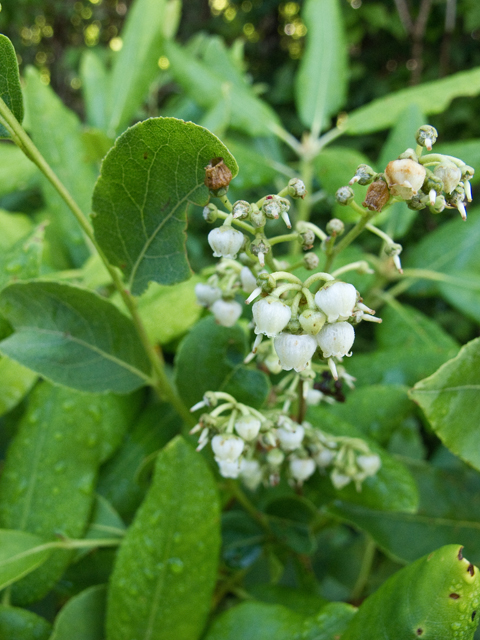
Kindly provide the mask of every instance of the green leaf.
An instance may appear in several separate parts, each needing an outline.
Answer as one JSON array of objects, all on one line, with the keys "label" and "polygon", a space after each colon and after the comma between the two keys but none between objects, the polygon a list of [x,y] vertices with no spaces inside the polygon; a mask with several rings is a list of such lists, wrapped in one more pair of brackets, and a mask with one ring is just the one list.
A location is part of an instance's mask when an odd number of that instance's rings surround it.
[{"label": "green leaf", "polygon": [[381,588],[365,600],[341,640],[365,640],[365,638],[381,638],[385,640],[395,640],[420,637],[426,640],[449,640],[453,637],[472,640],[479,618],[476,614],[479,594],[479,571],[462,556],[462,548],[458,544],[442,547],[399,571],[383,584]]},{"label": "green leaf", "polygon": [[204,168],[213,157],[222,157],[234,176],[239,171],[236,162],[226,148],[213,134],[199,126],[172,118],[152,118],[127,130],[117,141],[102,163],[101,175],[96,185],[93,197],[93,221],[96,237],[111,263],[120,267],[128,278],[128,285],[135,296],[145,292],[151,280],[167,286],[189,278],[190,271],[185,252],[185,211],[189,203],[204,205],[208,202],[209,194],[204,182],[205,175]]},{"label": "green leaf", "polygon": [[138,480],[138,472],[143,462],[153,453],[161,449],[172,438],[180,432],[181,421],[170,405],[164,404],[147,407],[137,419],[132,430],[127,433],[123,444],[114,457],[103,466],[101,470],[97,491],[107,498],[122,517],[130,519],[142,500],[148,488]]},{"label": "green leaf", "polygon": [[[18,64],[15,50],[9,38],[0,33],[0,97],[11,111],[19,123],[22,123],[24,115],[23,101],[20,81]],[[0,123],[0,137],[10,137],[8,130]]]},{"label": "green leaf", "polygon": [[10,640],[49,640],[52,628],[52,625],[39,615],[27,610],[10,606],[0,605],[0,637]]},{"label": "green leaf", "polygon": [[280,125],[278,117],[273,109],[266,103],[256,96],[251,87],[245,83],[241,86],[238,82],[231,82],[231,78],[218,72],[218,69],[211,69],[207,63],[200,60],[183,48],[173,42],[168,42],[165,46],[166,53],[171,64],[169,71],[184,90],[197,104],[206,109],[211,109],[218,101],[227,99],[231,110],[230,126],[235,129],[243,131],[252,136],[265,136],[275,132]]},{"label": "green leaf", "polygon": [[143,385],[148,378],[148,361],[131,321],[126,317],[109,301],[88,290],[75,286],[45,281],[11,284],[0,293],[0,310],[15,329],[15,333],[0,343],[1,352],[53,381],[82,391],[127,393]]},{"label": "green leaf", "polygon": [[[28,410],[20,422],[19,430],[9,448],[0,482],[0,526],[10,529],[17,529],[39,535],[46,539],[57,540],[59,534],[72,538],[80,538],[86,529],[94,500],[94,487],[99,464],[105,448],[105,435],[109,428],[108,422],[114,414],[112,404],[118,403],[116,413],[127,409],[125,398],[80,393],[43,383],[35,389],[31,397]],[[72,556],[70,551],[56,550],[48,562],[35,573],[15,585],[13,590],[14,598],[20,602],[30,602],[44,596],[62,575]],[[118,426],[122,430],[121,417]]]},{"label": "green leaf", "polygon": [[165,38],[172,38],[175,34],[178,23],[180,6],[179,0],[136,0],[132,6],[121,34],[123,45],[119,53],[115,57],[110,81],[108,134],[112,136],[124,130],[145,98],[151,84],[160,73],[158,61],[163,52]]},{"label": "green leaf", "polygon": [[295,92],[297,109],[303,124],[318,133],[326,126],[328,117],[338,112],[345,102],[347,90],[347,48],[342,21],[340,2],[336,0],[307,0],[302,11],[302,18],[307,28],[306,46],[296,79]]},{"label": "green leaf", "polygon": [[332,603],[322,608],[318,614],[308,618],[281,605],[252,602],[245,602],[221,614],[213,623],[204,640],[264,640],[271,638],[277,640],[332,640],[340,637],[355,613],[355,609],[343,603]]},{"label": "green leaf", "polygon": [[44,549],[45,540],[38,536],[18,530],[0,529],[0,589],[5,588],[31,572],[44,563],[52,553],[52,549]]},{"label": "green leaf", "polygon": [[0,416],[5,414],[17,405],[28,393],[37,379],[37,374],[26,368],[14,361],[6,357],[0,358]]},{"label": "green leaf", "polygon": [[106,131],[108,127],[107,118],[108,84],[110,79],[101,58],[93,51],[90,49],[84,52],[81,59],[80,68],[80,75],[82,83],[82,92],[85,102],[86,119],[88,124],[101,130]]},{"label": "green leaf", "polygon": [[254,584],[248,590],[249,594],[254,596],[254,598],[262,602],[273,604],[280,604],[294,611],[303,615],[315,615],[327,602],[325,599],[312,592],[305,589],[300,589],[283,585],[264,583],[266,584]]},{"label": "green leaf", "polygon": [[104,636],[104,622],[106,602],[106,585],[98,585],[86,589],[69,600],[56,617],[52,634],[49,640],[103,640]]},{"label": "green leaf", "polygon": [[[461,140],[444,143],[440,142],[435,145],[434,153],[439,153],[453,156],[459,158],[472,167],[477,168],[480,166],[480,139],[473,139],[471,140]],[[476,184],[480,179],[480,172],[477,170],[471,181],[472,184]]]},{"label": "green leaf", "polygon": [[[33,231],[34,227],[30,218],[24,214],[7,212],[0,209],[0,224],[2,231],[0,238],[0,248],[4,250],[8,249],[18,241],[24,238]],[[8,161],[12,160],[16,162],[16,156],[7,160]],[[10,147],[13,149],[18,149],[15,147]]]},{"label": "green leaf", "polygon": [[[29,118],[30,132],[34,142],[46,160],[82,210],[86,215],[90,210],[90,200],[95,180],[95,169],[84,161],[84,148],[81,136],[81,124],[76,114],[63,105],[52,89],[41,81],[39,74],[33,67],[27,67],[25,74],[26,80],[25,95]],[[58,193],[43,175],[41,181],[49,215],[65,250],[75,266],[81,266],[88,256],[88,252],[81,229],[69,208]]]},{"label": "green leaf", "polygon": [[[119,515],[108,501],[100,495],[96,495],[89,525],[84,537],[87,539],[91,539],[95,540],[103,538],[112,538],[117,537],[121,538],[125,533],[126,527]],[[78,556],[88,553],[88,549],[78,551]]]},{"label": "green leaf", "polygon": [[150,339],[153,343],[166,344],[186,333],[195,323],[202,313],[202,308],[198,305],[195,293],[195,285],[203,280],[198,277],[192,277],[188,281],[167,287],[152,283],[138,301],[138,310]]},{"label": "green leaf", "polygon": [[418,506],[418,493],[414,480],[405,465],[391,456],[354,426],[348,423],[341,421],[335,416],[322,411],[317,407],[310,407],[306,418],[314,425],[318,425],[326,432],[336,436],[344,436],[364,439],[372,452],[380,456],[382,464],[379,471],[373,476],[366,479],[362,484],[361,491],[357,491],[352,482],[341,490],[334,489],[329,477],[316,474],[309,480],[308,489],[312,494],[306,494],[311,500],[317,504],[325,503],[328,499],[338,499],[376,509],[381,509],[387,511],[396,511],[415,512]]},{"label": "green leaf", "polygon": [[[276,167],[275,162],[262,153],[243,142],[228,138],[226,143],[229,149],[236,159],[241,170],[235,179],[234,186],[236,190],[248,189],[265,185],[273,181],[279,172]],[[292,173],[289,178],[294,176]]]},{"label": "green leaf", "polygon": [[313,554],[317,547],[315,537],[312,529],[312,525],[317,515],[317,511],[313,504],[304,498],[297,496],[286,496],[272,500],[266,505],[265,510],[271,528],[277,539],[296,553],[303,554]]},{"label": "green leaf", "polygon": [[447,362],[431,376],[417,383],[410,393],[410,397],[419,404],[436,434],[452,452],[478,470],[480,470],[480,436],[477,429],[480,419],[480,338],[476,338],[463,347],[455,358]]},{"label": "green leaf", "polygon": [[0,290],[4,288],[9,282],[34,278],[39,275],[43,249],[44,227],[43,225],[36,228],[28,238],[24,238],[18,241],[8,250],[1,253],[0,258]]},{"label": "green leaf", "polygon": [[195,640],[199,637],[207,618],[216,577],[220,539],[219,501],[213,477],[204,460],[182,438],[177,438],[166,446],[158,456],[152,485],[119,550],[109,590],[107,614],[107,640],[128,640],[132,638],[154,640],[172,639]]},{"label": "green leaf", "polygon": [[417,463],[409,465],[418,487],[420,495],[420,505],[417,513],[411,514],[391,512],[387,513],[339,501],[328,507],[328,512],[337,518],[341,518],[368,533],[382,550],[398,562],[411,562],[440,546],[460,541],[468,548],[472,561],[476,563],[480,562],[480,545],[479,541],[480,525],[480,476],[471,470],[466,469],[448,471],[437,469],[426,463]]},{"label": "green leaf", "polygon": [[198,322],[181,343],[176,356],[176,385],[186,406],[192,406],[201,399],[206,391],[223,391],[231,394],[240,402],[256,407],[261,406],[265,400],[269,390],[269,381],[264,373],[244,365],[243,360],[247,351],[247,338],[244,332],[238,325],[231,328],[224,327],[217,324],[211,315]]},{"label": "green leaf", "polygon": [[454,98],[461,96],[476,96],[480,91],[480,68],[478,67],[472,70],[459,72],[446,78],[425,83],[418,86],[401,90],[384,97],[377,99],[362,107],[353,111],[343,125],[342,130],[349,134],[364,134],[388,128],[395,124],[403,111],[411,104],[415,104],[426,115],[441,113],[446,109]]},{"label": "green leaf", "polygon": [[34,163],[30,161],[18,147],[3,142],[0,146],[0,197],[16,191],[22,191],[38,182],[40,178],[40,174],[38,169]]}]

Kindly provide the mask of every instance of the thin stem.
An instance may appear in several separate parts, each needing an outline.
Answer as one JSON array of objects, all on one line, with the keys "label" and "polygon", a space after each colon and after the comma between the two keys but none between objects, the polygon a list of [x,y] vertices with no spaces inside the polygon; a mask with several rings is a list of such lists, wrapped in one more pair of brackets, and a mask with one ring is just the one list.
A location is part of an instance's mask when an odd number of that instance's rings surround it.
[{"label": "thin stem", "polygon": [[334,278],[331,274],[324,272],[317,272],[305,280],[304,285],[304,287],[309,288],[312,284],[318,280],[330,281],[335,279]]},{"label": "thin stem", "polygon": [[[247,223],[235,218],[231,218],[231,224],[236,226],[245,231],[256,236],[257,230]],[[231,215],[219,210],[218,213],[218,218],[225,220]]]},{"label": "thin stem", "polygon": [[269,244],[272,246],[279,243],[293,241],[297,241],[299,236],[299,234],[295,232],[293,232],[293,233],[281,235],[274,237],[269,239]]},{"label": "thin stem", "polygon": [[373,273],[369,266],[368,262],[364,260],[360,260],[362,261],[358,261],[345,265],[331,273],[334,278],[338,278],[342,274],[347,272],[356,270],[360,269],[365,270],[366,273]]},{"label": "thin stem", "polygon": [[327,260],[325,270],[328,271],[335,257],[344,249],[351,244],[364,229],[377,212],[373,211],[374,212],[364,212],[362,219],[358,221],[354,227],[348,232],[336,246]]},{"label": "thin stem", "polygon": [[19,123],[10,111],[4,101],[0,97],[0,121],[20,144],[19,148],[35,163],[59,194],[70,209],[87,237],[95,248],[108,271],[112,280],[132,318],[133,323],[152,366],[155,376],[154,384],[160,395],[165,397],[187,423],[192,422],[192,417],[172,387],[165,373],[163,356],[160,350],[157,352],[149,339],[141,318],[138,312],[135,300],[125,288],[122,280],[117,270],[110,264],[103,251],[97,242],[87,218],[78,205]]},{"label": "thin stem", "polygon": [[367,536],[365,548],[358,577],[351,594],[351,599],[354,603],[359,600],[367,584],[372,567],[375,555],[376,545],[373,539],[369,536]]},{"label": "thin stem", "polygon": [[267,517],[260,511],[256,508],[254,504],[250,501],[241,488],[237,481],[228,480],[227,485],[230,492],[237,501],[252,518],[261,526],[264,531],[270,535],[271,532]]},{"label": "thin stem", "polygon": [[300,142],[293,136],[280,126],[274,123],[272,123],[269,128],[273,133],[283,141],[299,156],[301,155],[302,151],[302,146]]},{"label": "thin stem", "polygon": [[326,133],[320,137],[317,141],[317,151],[318,153],[326,146],[331,142],[339,137],[344,134],[344,129],[337,126]]},{"label": "thin stem", "polygon": [[368,223],[366,226],[366,229],[373,233],[382,239],[389,244],[393,244],[393,239],[386,233],[382,230],[372,224]]},{"label": "thin stem", "polygon": [[224,195],[219,197],[220,200],[228,210],[229,211],[231,212],[233,208],[233,206],[230,201],[226,195]]}]

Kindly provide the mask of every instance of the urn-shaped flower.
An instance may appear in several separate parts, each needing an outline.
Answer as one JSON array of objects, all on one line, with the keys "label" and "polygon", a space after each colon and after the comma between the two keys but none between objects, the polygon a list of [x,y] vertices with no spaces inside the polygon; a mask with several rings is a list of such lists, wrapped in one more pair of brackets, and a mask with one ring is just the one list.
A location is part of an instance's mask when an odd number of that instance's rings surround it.
[{"label": "urn-shaped flower", "polygon": [[227,300],[219,299],[214,302],[210,308],[216,320],[220,325],[229,327],[233,326],[240,316],[242,312],[242,308],[241,304],[234,300]]},{"label": "urn-shaped flower", "polygon": [[385,170],[385,174],[391,195],[397,195],[406,200],[417,194],[422,186],[426,176],[426,170],[422,165],[409,158],[405,158],[389,162]]},{"label": "urn-shaped flower", "polygon": [[309,335],[295,335],[287,333],[281,333],[274,338],[274,347],[279,358],[282,368],[287,371],[293,369],[298,372],[303,371],[311,359],[317,347],[316,339]]},{"label": "urn-shaped flower", "polygon": [[327,323],[346,320],[352,315],[357,299],[357,293],[355,287],[350,284],[342,282],[334,282],[331,284],[327,284],[315,294],[315,302],[317,306],[327,317]]},{"label": "urn-shaped flower", "polygon": [[328,358],[333,356],[338,357],[348,356],[355,338],[355,332],[353,326],[347,322],[337,322],[337,323],[325,325],[316,338],[324,357]]},{"label": "urn-shaped flower", "polygon": [[208,235],[208,241],[214,253],[213,254],[214,257],[222,257],[235,259],[243,244],[244,240],[243,233],[227,225],[220,226],[211,230]]},{"label": "urn-shaped flower", "polygon": [[271,295],[256,302],[252,308],[253,317],[255,324],[255,334],[264,334],[269,337],[274,337],[282,331],[291,319],[291,307]]}]

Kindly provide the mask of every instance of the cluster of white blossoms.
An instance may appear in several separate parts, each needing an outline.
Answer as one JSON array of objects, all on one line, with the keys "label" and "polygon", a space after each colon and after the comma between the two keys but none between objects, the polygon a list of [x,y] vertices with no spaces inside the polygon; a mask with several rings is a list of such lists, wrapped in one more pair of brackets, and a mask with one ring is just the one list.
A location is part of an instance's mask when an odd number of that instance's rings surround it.
[{"label": "cluster of white blossoms", "polygon": [[299,424],[282,412],[272,410],[260,412],[247,405],[237,402],[235,398],[225,392],[208,392],[200,402],[192,408],[192,412],[205,407],[210,411],[201,416],[198,424],[191,430],[191,434],[200,432],[197,451],[210,444],[221,475],[226,478],[240,478],[249,489],[255,490],[260,483],[273,485],[279,482],[282,469],[286,469],[288,476],[293,483],[300,485],[314,474],[316,469],[325,474],[328,468],[333,487],[340,489],[353,482],[359,491],[365,478],[376,474],[381,466],[380,457],[371,451],[366,443],[360,439],[341,436],[337,437],[328,434],[306,422]]},{"label": "cluster of white blossoms", "polygon": [[[284,272],[276,272],[268,276],[266,283],[271,289],[270,293],[253,304],[252,312],[255,332],[257,336],[251,354],[247,358],[247,362],[252,359],[264,337],[272,339],[280,368],[287,371],[294,370],[298,373],[309,368],[313,357],[316,352],[328,361],[328,365],[334,378],[338,379],[336,362],[350,356],[355,337],[354,325],[363,320],[382,322],[379,318],[373,317],[375,312],[364,304],[354,286],[336,279],[330,274],[316,273],[303,282],[291,274]],[[310,292],[309,287],[319,280],[327,281],[314,295]],[[248,304],[264,292],[262,287],[257,287],[247,299]]]}]

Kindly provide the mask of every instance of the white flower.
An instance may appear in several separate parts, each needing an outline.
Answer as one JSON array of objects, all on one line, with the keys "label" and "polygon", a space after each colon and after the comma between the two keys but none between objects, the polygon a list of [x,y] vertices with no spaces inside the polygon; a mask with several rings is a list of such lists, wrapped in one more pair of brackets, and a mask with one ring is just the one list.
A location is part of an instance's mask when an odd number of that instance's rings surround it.
[{"label": "white flower", "polygon": [[315,302],[317,306],[327,317],[329,323],[346,320],[352,315],[357,299],[357,293],[355,287],[350,284],[342,282],[335,282],[332,284],[327,284],[315,294]]},{"label": "white flower", "polygon": [[238,231],[227,225],[225,225],[212,229],[208,235],[208,241],[214,253],[213,254],[214,257],[222,257],[235,259],[238,252],[241,248],[244,241],[244,237],[242,232]]},{"label": "white flower", "polygon": [[280,360],[282,369],[289,371],[293,368],[298,372],[304,370],[314,354],[317,347],[317,343],[313,337],[309,335],[295,335],[287,333],[281,333],[274,338],[274,347]]},{"label": "white flower", "polygon": [[411,199],[419,191],[422,186],[426,176],[426,169],[420,164],[411,159],[400,159],[390,162],[385,169],[385,175],[387,179],[388,186],[392,195],[397,195],[405,199]]},{"label": "white flower", "polygon": [[316,467],[314,460],[310,458],[305,459],[293,457],[289,460],[290,471],[292,475],[298,482],[302,482],[309,478],[314,472]]},{"label": "white flower", "polygon": [[240,277],[242,288],[245,293],[252,293],[255,289],[257,285],[255,276],[252,272],[248,267],[244,266],[240,272]]},{"label": "white flower", "polygon": [[371,454],[367,455],[360,455],[355,459],[360,468],[364,471],[367,476],[371,476],[375,474],[379,470],[381,466],[381,461],[380,457],[376,454]]},{"label": "white flower", "polygon": [[257,460],[243,460],[241,465],[241,469],[240,476],[243,482],[249,489],[253,491],[257,488],[260,483],[262,479],[262,470],[260,465]]},{"label": "white flower", "polygon": [[325,358],[333,356],[340,357],[348,356],[355,338],[355,331],[351,324],[344,322],[325,325],[316,338]]},{"label": "white flower", "polygon": [[319,468],[324,468],[330,465],[334,459],[336,455],[334,451],[325,448],[318,452],[314,457],[315,461]]},{"label": "white flower", "polygon": [[348,485],[351,481],[351,477],[344,474],[335,469],[334,469],[330,475],[331,480],[334,487],[338,490],[343,488]]},{"label": "white flower", "polygon": [[292,451],[300,446],[303,440],[305,432],[304,428],[300,425],[292,422],[292,425],[290,429],[282,428],[282,427],[277,430],[277,435],[281,445],[284,450],[288,451]]},{"label": "white flower", "polygon": [[233,461],[227,460],[223,460],[217,457],[215,459],[219,466],[220,476],[227,478],[238,478],[239,475],[243,466],[242,461],[238,460]]},{"label": "white flower", "polygon": [[213,303],[210,309],[214,315],[217,322],[223,326],[231,328],[242,314],[242,308],[241,304],[233,300],[227,301],[220,298]]},{"label": "white flower", "polygon": [[220,288],[210,285],[202,283],[197,283],[195,286],[195,292],[197,299],[198,304],[205,307],[209,307],[217,300],[222,297],[222,292]]},{"label": "white flower", "polygon": [[444,191],[449,194],[451,194],[457,186],[461,179],[462,173],[461,169],[452,162],[448,161],[444,161],[438,165],[434,170],[434,175],[441,179],[443,183]]},{"label": "white flower", "polygon": [[257,436],[259,432],[261,427],[261,423],[259,419],[250,415],[240,417],[235,423],[235,429],[239,436],[244,440],[248,441],[253,440]]},{"label": "white flower", "polygon": [[217,435],[212,438],[211,445],[217,461],[224,460],[232,462],[238,460],[244,449],[244,441],[240,438],[234,435],[225,434],[223,435]]},{"label": "white flower", "polygon": [[271,296],[269,296],[256,302],[252,308],[253,317],[255,324],[255,334],[264,334],[270,337],[274,337],[282,331],[291,319],[291,307],[280,300]]}]

